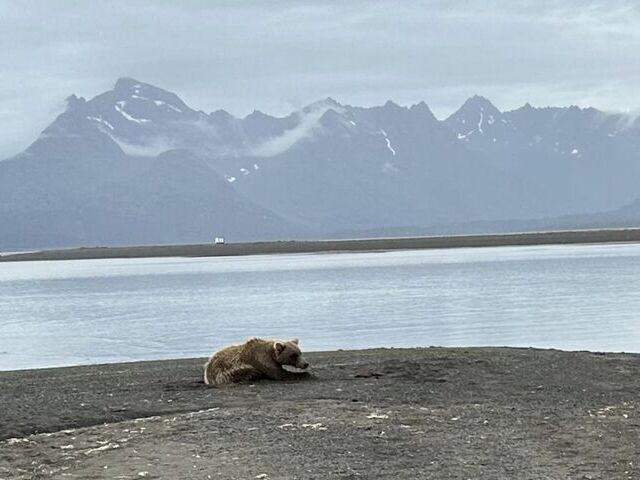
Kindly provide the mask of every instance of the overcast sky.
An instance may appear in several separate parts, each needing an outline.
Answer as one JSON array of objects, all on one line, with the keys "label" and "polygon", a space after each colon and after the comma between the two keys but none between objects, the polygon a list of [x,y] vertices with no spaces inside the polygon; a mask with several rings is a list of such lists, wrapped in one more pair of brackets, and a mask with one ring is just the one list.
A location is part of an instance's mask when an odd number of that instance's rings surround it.
[{"label": "overcast sky", "polygon": [[441,119],[451,113],[468,97],[476,93],[490,98],[501,110],[515,108],[527,102],[538,106],[575,104],[609,110],[636,110],[640,105],[640,5],[637,0],[607,0],[395,1],[352,0],[346,1],[159,1],[0,1],[0,159],[22,151],[64,107],[64,100],[71,92],[89,98],[111,88],[118,77],[129,76],[175,92],[194,108],[210,111],[222,108],[241,116],[255,109],[279,115],[326,96],[354,105],[380,104],[389,99],[407,105],[424,100]]}]

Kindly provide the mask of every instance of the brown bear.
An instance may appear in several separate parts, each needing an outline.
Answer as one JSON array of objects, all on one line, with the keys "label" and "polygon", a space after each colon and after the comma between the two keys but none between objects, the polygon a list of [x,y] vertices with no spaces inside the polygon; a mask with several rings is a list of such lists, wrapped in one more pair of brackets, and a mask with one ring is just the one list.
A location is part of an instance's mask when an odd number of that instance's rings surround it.
[{"label": "brown bear", "polygon": [[204,382],[208,385],[233,383],[264,378],[275,380],[288,380],[305,378],[310,375],[305,372],[293,372],[283,369],[283,365],[293,366],[305,370],[309,365],[304,359],[298,345],[298,338],[289,341],[254,338],[242,344],[229,346],[218,351],[211,356],[204,366]]}]

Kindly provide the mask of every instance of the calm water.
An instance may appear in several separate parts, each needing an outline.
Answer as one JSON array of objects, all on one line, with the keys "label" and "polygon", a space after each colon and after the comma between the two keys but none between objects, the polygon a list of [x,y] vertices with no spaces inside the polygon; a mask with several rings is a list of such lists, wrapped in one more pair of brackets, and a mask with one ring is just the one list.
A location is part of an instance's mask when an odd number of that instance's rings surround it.
[{"label": "calm water", "polygon": [[521,247],[242,257],[99,260],[0,264],[0,370],[128,360],[203,356],[222,345],[252,336],[300,336],[302,348],[310,350],[383,346],[474,345],[505,345],[617,351],[640,351],[640,245]]}]

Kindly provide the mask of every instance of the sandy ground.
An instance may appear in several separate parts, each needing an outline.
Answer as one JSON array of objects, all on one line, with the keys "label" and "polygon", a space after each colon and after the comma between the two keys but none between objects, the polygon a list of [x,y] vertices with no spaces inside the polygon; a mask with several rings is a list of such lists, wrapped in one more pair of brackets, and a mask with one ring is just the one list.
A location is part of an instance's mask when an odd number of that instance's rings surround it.
[{"label": "sandy ground", "polygon": [[640,479],[640,355],[525,349],[489,348],[458,349],[428,348],[325,352],[308,354],[315,379],[298,382],[261,382],[223,387],[206,387],[201,382],[201,359],[90,366],[0,373],[0,479],[74,478],[79,479],[261,479]]},{"label": "sandy ground", "polygon": [[52,260],[119,258],[174,257],[197,257],[297,253],[334,252],[448,248],[565,244],[640,242],[640,229],[604,229],[600,230],[586,230],[480,235],[364,239],[308,241],[285,241],[230,243],[222,245],[204,244],[82,248],[55,250],[47,250],[17,254],[8,254],[0,255],[0,262]]}]

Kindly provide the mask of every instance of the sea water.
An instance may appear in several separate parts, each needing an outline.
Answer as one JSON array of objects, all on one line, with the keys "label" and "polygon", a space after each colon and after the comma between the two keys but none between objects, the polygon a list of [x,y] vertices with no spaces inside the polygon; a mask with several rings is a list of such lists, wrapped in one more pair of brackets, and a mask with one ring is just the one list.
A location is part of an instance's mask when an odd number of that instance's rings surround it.
[{"label": "sea water", "polygon": [[120,259],[0,263],[0,370],[150,359],[205,356],[218,347],[254,336],[300,338],[303,350],[354,349],[380,347],[503,345],[602,351],[640,351],[640,244],[508,247],[377,252],[246,256],[242,257]]}]

